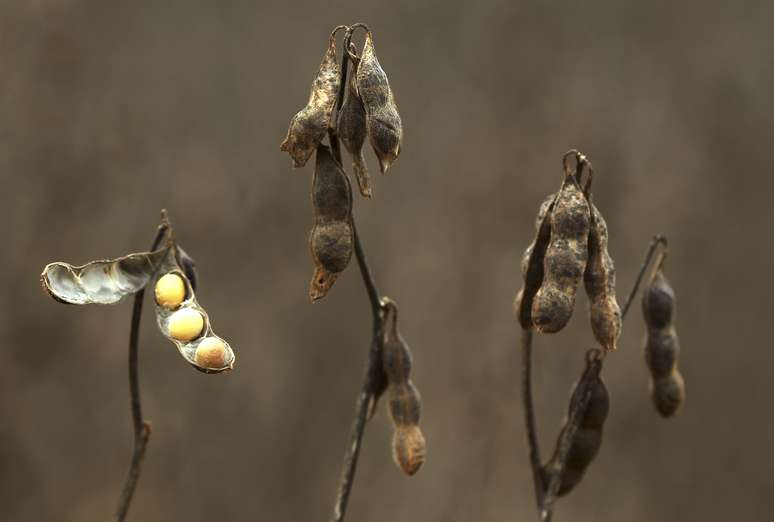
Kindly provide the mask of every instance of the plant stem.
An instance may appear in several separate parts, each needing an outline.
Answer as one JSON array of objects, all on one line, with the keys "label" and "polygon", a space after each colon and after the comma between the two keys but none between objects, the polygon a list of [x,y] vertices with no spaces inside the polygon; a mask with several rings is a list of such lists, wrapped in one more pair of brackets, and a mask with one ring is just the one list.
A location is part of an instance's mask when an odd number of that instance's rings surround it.
[{"label": "plant stem", "polygon": [[[532,469],[536,501],[541,522],[550,522],[557,493],[561,483],[561,477],[580,422],[591,396],[590,381],[598,375],[602,367],[601,358],[589,363],[576,387],[571,400],[571,405],[566,426],[558,445],[557,459],[552,464],[551,469],[544,469],[541,463],[536,426],[531,382],[532,360],[532,331],[523,329],[521,341],[522,357],[522,395],[529,450],[530,464]],[[667,240],[663,235],[656,235],[652,239],[646,252],[645,258],[622,310],[621,317],[623,321],[640,286],[643,277],[659,245],[666,248]]]},{"label": "plant stem", "polygon": [[[131,409],[134,429],[134,440],[132,456],[115,516],[116,522],[124,522],[139,478],[147,444],[151,433],[150,424],[143,419],[141,403],[138,364],[139,329],[141,320],[144,294],[145,290],[143,289],[135,294],[131,323],[128,361],[131,405]],[[165,211],[162,210],[162,220],[152,244],[150,251],[156,250],[169,229],[169,224]]]},{"label": "plant stem", "polygon": [[[374,379],[380,362],[381,354],[383,316],[380,295],[368,263],[353,216],[351,220],[355,254],[372,310],[373,322],[372,338],[362,385],[356,401],[355,414],[350,434],[350,443],[345,451],[343,467],[331,522],[343,522],[355,476],[360,449],[368,414],[370,401],[373,395]],[[347,46],[349,39],[344,37],[344,54],[342,59],[340,88],[336,105],[337,112],[341,108],[347,80],[348,62]],[[334,157],[341,166],[342,162],[339,142],[333,124],[329,128],[329,140]]]},{"label": "plant stem", "polygon": [[665,248],[667,247],[667,240],[665,236],[661,235],[655,235],[651,240],[642,264],[633,286],[624,305],[621,310],[621,318],[624,319],[640,286],[642,279],[649,265],[658,246],[661,245]]}]

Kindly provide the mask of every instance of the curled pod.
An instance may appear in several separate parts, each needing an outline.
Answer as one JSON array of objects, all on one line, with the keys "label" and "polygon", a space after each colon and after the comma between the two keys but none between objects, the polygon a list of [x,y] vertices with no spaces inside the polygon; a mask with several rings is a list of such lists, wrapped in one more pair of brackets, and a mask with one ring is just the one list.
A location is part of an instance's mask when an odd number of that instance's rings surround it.
[{"label": "curled pod", "polygon": [[361,194],[365,197],[372,198],[371,182],[363,152],[363,146],[367,135],[366,124],[366,115],[364,105],[358,94],[355,81],[358,62],[353,60],[351,64],[352,69],[349,76],[348,85],[342,104],[337,116],[337,135],[352,158],[352,164]]},{"label": "curled pod", "polygon": [[[595,373],[591,378],[588,384],[590,388],[590,398],[587,406],[582,416],[568,453],[557,496],[562,496],[570,492],[580,481],[601,447],[604,423],[608,415],[610,402],[608,392],[599,374]],[[558,458],[559,449],[558,445],[551,460],[543,468],[544,479],[548,470],[551,469]],[[583,377],[576,386],[570,403],[571,407],[577,400],[576,394],[581,393],[580,386],[584,379]],[[560,441],[568,427],[566,423],[559,436]]]},{"label": "curled pod", "polygon": [[143,289],[153,277],[155,273],[168,253],[168,247],[152,252],[136,253],[112,260],[96,260],[80,266],[75,266],[62,262],[54,262],[45,266],[41,275],[42,286],[55,300],[67,304],[112,304]]},{"label": "curled pod", "polygon": [[615,293],[616,275],[613,261],[608,252],[608,231],[604,218],[595,206],[589,202],[591,212],[590,229],[588,241],[588,260],[584,274],[584,281],[587,294],[589,298],[589,307],[590,321],[593,333],[596,339],[606,350],[611,351],[616,349],[616,344],[621,332],[622,324],[620,307],[617,302]]},{"label": "curled pod", "polygon": [[197,301],[191,281],[178,261],[179,257],[176,246],[172,245],[157,272],[154,282],[154,298],[157,323],[161,333],[176,346],[181,356],[195,368],[205,373],[218,373],[232,369],[235,361],[235,355],[229,344],[213,332],[208,314]]},{"label": "curled pod", "polygon": [[293,161],[295,167],[303,167],[326,135],[340,85],[340,67],[336,58],[336,47],[335,34],[341,27],[337,27],[330,35],[329,44],[311,88],[309,99],[306,106],[295,115],[291,120],[286,138],[281,145],[281,150],[289,153]]},{"label": "curled pod", "polygon": [[540,205],[535,224],[536,234],[534,240],[527,248],[522,258],[521,265],[523,284],[514,302],[514,307],[516,314],[523,329],[532,329],[532,323],[531,310],[534,297],[542,284],[544,275],[544,257],[551,238],[550,214],[556,195],[552,194]]},{"label": "curled pod", "polygon": [[685,383],[678,369],[678,362],[680,350],[679,338],[673,325],[676,308],[675,295],[661,268],[663,261],[662,257],[658,268],[653,275],[643,293],[642,308],[647,330],[644,346],[645,360],[651,375],[650,395],[656,409],[664,417],[671,417],[678,411],[685,398]]},{"label": "curled pod", "polygon": [[317,153],[316,164],[312,187],[312,199],[315,221],[309,240],[310,251],[315,265],[314,273],[311,281],[309,294],[312,301],[316,301],[326,295],[341,272],[348,266],[352,255],[354,238],[351,222],[352,199],[350,186],[345,174],[326,146],[320,145]]},{"label": "curled pod", "polygon": [[532,305],[532,320],[536,329],[543,333],[554,333],[562,330],[572,316],[578,284],[585,271],[588,255],[588,239],[590,228],[590,212],[588,203],[573,174],[566,174],[565,179],[553,205],[551,213],[551,239],[544,256],[544,275],[541,287],[535,295]]},{"label": "curled pod", "polygon": [[367,133],[372,147],[380,163],[380,170],[384,174],[399,156],[403,133],[401,119],[387,77],[376,56],[371,31],[367,30],[361,59],[357,68],[356,77],[357,91],[365,108]]}]

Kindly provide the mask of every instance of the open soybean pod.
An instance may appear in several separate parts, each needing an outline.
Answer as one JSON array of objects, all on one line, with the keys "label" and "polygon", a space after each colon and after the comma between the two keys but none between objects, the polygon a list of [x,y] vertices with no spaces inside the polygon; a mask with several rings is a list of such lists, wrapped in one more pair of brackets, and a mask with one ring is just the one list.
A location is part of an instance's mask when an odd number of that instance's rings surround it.
[{"label": "open soybean pod", "polygon": [[[575,386],[571,397],[569,409],[572,413],[573,406],[579,402],[581,394],[589,393],[589,400],[585,409],[582,413],[568,452],[557,495],[562,496],[570,492],[580,481],[601,447],[604,424],[609,412],[610,401],[608,392],[600,375],[600,367],[595,367],[591,364],[593,359],[587,356],[587,365],[581,378]],[[543,468],[544,480],[548,470],[554,469],[560,450],[559,442],[557,442],[557,447],[551,459]],[[562,441],[565,430],[569,429],[570,412],[557,440]],[[589,354],[600,353],[596,350],[592,350]]]},{"label": "open soybean pod", "polygon": [[281,150],[289,153],[293,161],[295,167],[303,167],[325,136],[328,128],[340,85],[340,68],[336,56],[336,45],[335,34],[345,26],[338,26],[330,35],[329,44],[312,85],[309,99],[306,106],[293,117],[290,123],[287,135],[281,146]]},{"label": "open soybean pod", "polygon": [[112,260],[96,260],[81,266],[75,266],[62,262],[56,262],[46,265],[41,275],[41,281],[45,290],[57,301],[68,304],[112,304],[143,289],[152,278],[158,268],[167,255],[169,249],[165,247],[154,252],[136,253]]},{"label": "open soybean pod", "polygon": [[565,178],[554,203],[551,213],[551,238],[544,257],[544,276],[542,284],[535,296],[532,305],[532,320],[536,329],[543,333],[554,333],[563,329],[571,317],[574,309],[577,287],[585,271],[588,255],[588,240],[590,224],[590,213],[589,206],[576,178],[575,174],[565,168]]},{"label": "open soybean pod", "polygon": [[315,223],[309,238],[310,249],[315,266],[314,272],[310,285],[309,295],[312,302],[326,296],[338,276],[348,265],[352,255],[354,238],[351,222],[352,197],[350,184],[340,165],[333,157],[328,147],[324,145],[318,145],[315,169],[312,185],[312,200],[314,209]]},{"label": "open soybean pod", "polygon": [[414,475],[424,463],[426,455],[426,446],[424,437],[419,426],[421,411],[421,400],[418,390],[411,381],[412,359],[409,347],[397,330],[397,304],[385,298],[385,307],[384,332],[382,350],[382,365],[387,378],[390,401],[390,412],[394,427],[392,445],[394,460],[407,475]]},{"label": "open soybean pod", "polygon": [[366,114],[366,124],[369,140],[379,161],[381,173],[385,173],[397,158],[400,152],[403,133],[401,119],[387,77],[376,56],[371,30],[362,24],[354,24],[352,28],[363,27],[366,32],[364,47],[356,75],[357,91],[363,103]]},{"label": "open soybean pod", "polygon": [[533,325],[531,314],[531,310],[534,297],[542,284],[544,275],[544,257],[551,237],[550,214],[556,195],[552,194],[540,206],[535,223],[536,235],[534,240],[527,248],[522,258],[521,266],[523,281],[523,285],[516,297],[514,304],[514,308],[520,323],[523,329],[531,329]]},{"label": "open soybean pod", "polygon": [[350,47],[349,57],[351,64],[346,91],[342,105],[337,114],[337,135],[341,140],[351,157],[353,167],[361,194],[365,197],[372,198],[371,182],[363,152],[363,146],[367,135],[366,124],[366,115],[364,105],[357,92],[356,77],[359,59],[353,52],[354,46],[347,38],[347,46]]},{"label": "open soybean pod", "polygon": [[616,281],[616,275],[613,261],[608,252],[608,231],[606,223],[602,215],[589,199],[591,214],[590,230],[588,244],[588,261],[584,275],[584,281],[587,294],[589,298],[589,311],[591,327],[596,340],[608,351],[615,350],[617,341],[620,335],[622,327],[621,311],[616,299],[615,287]]},{"label": "open soybean pod", "polygon": [[642,300],[643,313],[647,328],[644,348],[646,363],[651,373],[650,392],[655,408],[664,417],[670,417],[678,411],[685,398],[685,386],[684,381],[678,369],[678,361],[680,349],[679,339],[674,326],[676,303],[674,291],[663,273],[662,266],[664,258],[662,254],[656,269],[643,293]]},{"label": "open soybean pod", "polygon": [[192,284],[178,260],[177,249],[173,244],[164,258],[154,280],[154,293],[157,323],[162,334],[174,343],[182,357],[197,369],[206,373],[218,373],[232,369],[235,361],[235,355],[229,344],[213,332],[208,314],[197,301]]}]

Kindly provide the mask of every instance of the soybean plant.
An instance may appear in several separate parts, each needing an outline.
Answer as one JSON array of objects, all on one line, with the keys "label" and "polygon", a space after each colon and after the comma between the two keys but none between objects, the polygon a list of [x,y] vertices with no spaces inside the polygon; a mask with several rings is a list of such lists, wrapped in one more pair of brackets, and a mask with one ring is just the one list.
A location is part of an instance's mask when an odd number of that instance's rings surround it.
[{"label": "soybean plant", "polygon": [[147,444],[151,433],[150,424],[143,418],[140,395],[138,364],[139,332],[145,288],[152,283],[154,288],[156,321],[161,333],[174,344],[185,361],[201,372],[211,374],[225,372],[233,368],[235,360],[234,352],[228,343],[213,332],[209,316],[199,303],[195,294],[198,280],[193,259],[176,243],[166,212],[162,210],[162,220],[149,252],[130,254],[117,259],[93,261],[79,267],[59,261],[46,265],[40,277],[44,288],[56,301],[67,304],[115,304],[130,295],[135,295],[131,323],[129,345],[129,375],[131,408],[134,430],[134,447],[128,471],[115,515],[115,520],[120,522],[125,519],[139,478]]},{"label": "soybean plant", "polygon": [[[594,171],[588,158],[576,150],[570,150],[563,156],[564,178],[559,191],[549,196],[540,206],[535,225],[536,235],[521,259],[523,284],[514,301],[515,312],[522,331],[522,394],[528,445],[538,511],[541,521],[551,521],[556,498],[572,491],[580,481],[601,447],[604,424],[608,415],[611,400],[600,374],[607,354],[615,351],[626,314],[657,248],[667,244],[664,236],[654,236],[624,307],[619,308],[615,294],[616,276],[613,260],[608,252],[608,229],[601,212],[592,202],[591,187]],[[560,331],[568,324],[574,310],[576,293],[582,279],[588,296],[591,331],[601,347],[586,351],[586,366],[572,393],[566,419],[558,437],[553,455],[546,464],[541,463],[531,385],[533,330],[548,335]],[[645,342],[646,361],[651,372],[651,395],[657,410],[665,417],[672,415],[682,403],[684,396],[684,382],[676,367],[678,348],[677,337],[672,325],[674,294],[661,272],[665,251],[661,255],[643,297],[643,311],[648,328],[648,336]]]},{"label": "soybean plant", "polygon": [[[323,299],[347,267],[354,251],[372,310],[373,327],[364,380],[356,402],[356,412],[344,460],[343,470],[331,521],[343,522],[354,478],[365,425],[372,415],[383,392],[389,391],[389,407],[394,426],[392,448],[395,461],[406,474],[414,475],[425,461],[425,440],[419,427],[421,406],[418,390],[410,379],[412,360],[410,350],[397,329],[398,308],[396,303],[380,294],[367,261],[353,215],[353,199],[351,185],[343,166],[340,145],[341,140],[351,157],[352,167],[361,195],[369,199],[373,197],[373,188],[362,150],[367,137],[378,160],[381,173],[385,174],[398,157],[403,136],[401,120],[388,79],[376,56],[372,32],[364,23],[337,26],[330,35],[323,59],[313,82],[307,105],[292,118],[287,135],[280,148],[290,154],[294,167],[303,167],[315,151],[316,155],[312,187],[314,223],[308,242],[314,266],[308,297],[313,302]],[[359,52],[351,37],[359,28],[366,34],[363,49]],[[336,55],[336,34],[344,30],[342,58],[340,64]],[[327,134],[328,145],[322,143]]]}]

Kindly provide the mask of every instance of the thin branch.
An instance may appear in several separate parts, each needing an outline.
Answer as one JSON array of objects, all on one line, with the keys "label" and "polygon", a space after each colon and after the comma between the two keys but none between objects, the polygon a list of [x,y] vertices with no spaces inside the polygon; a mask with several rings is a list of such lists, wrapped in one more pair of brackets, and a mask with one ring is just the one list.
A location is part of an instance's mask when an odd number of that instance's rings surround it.
[{"label": "thin branch", "polygon": [[[140,393],[138,366],[139,331],[142,313],[144,288],[135,294],[131,323],[128,358],[131,408],[134,430],[134,438],[133,451],[130,464],[119,501],[115,517],[116,522],[124,522],[139,478],[147,444],[151,433],[150,424],[143,420]],[[166,212],[162,210],[162,220],[152,244],[150,251],[156,251],[170,227],[166,216]]]},{"label": "thin branch", "polygon": [[642,265],[636,278],[633,286],[624,305],[621,310],[621,318],[624,319],[632,303],[641,283],[643,277],[649,265],[658,246],[661,245],[665,248],[667,247],[667,240],[665,236],[661,235],[655,235],[652,239],[646,252]]},{"label": "thin branch", "polygon": [[[331,522],[343,522],[355,476],[361,444],[368,415],[370,401],[374,391],[375,375],[378,369],[381,356],[383,314],[380,295],[366,258],[365,252],[353,217],[351,221],[355,254],[372,310],[373,320],[372,338],[362,385],[356,401],[355,415],[350,434],[350,442],[345,453],[341,477]],[[349,57],[347,51],[351,30],[348,30],[344,40],[344,55],[342,60],[340,89],[336,106],[337,112],[341,107],[346,86]],[[339,141],[332,124],[329,128],[329,140],[335,159],[342,164]]]},{"label": "thin branch", "polygon": [[540,454],[534,410],[532,394],[531,372],[532,364],[532,342],[533,334],[531,330],[527,329],[523,329],[521,339],[522,361],[522,395],[529,450],[530,463],[532,468],[536,502],[539,507],[543,505],[544,485],[542,477]]}]

